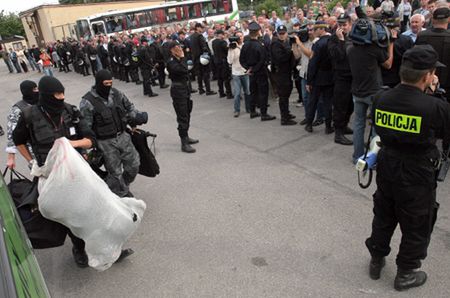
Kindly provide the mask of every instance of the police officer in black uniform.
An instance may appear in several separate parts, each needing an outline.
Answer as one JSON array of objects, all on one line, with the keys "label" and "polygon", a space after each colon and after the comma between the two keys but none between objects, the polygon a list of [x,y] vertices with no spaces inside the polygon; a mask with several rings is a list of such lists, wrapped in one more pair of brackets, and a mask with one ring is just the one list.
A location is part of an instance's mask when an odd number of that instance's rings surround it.
[{"label": "police officer in black uniform", "polygon": [[294,56],[293,48],[297,46],[296,42],[300,43],[298,36],[294,35],[295,41],[295,45],[290,43],[286,26],[280,25],[277,29],[278,38],[274,39],[271,44],[271,70],[274,76],[276,84],[279,98],[279,105],[281,117],[281,125],[294,125],[298,123],[292,119],[296,117],[289,112],[289,98],[293,89],[292,72],[296,63],[296,58],[300,58],[301,54],[300,50],[297,47],[297,57]]},{"label": "police officer in black uniform", "polygon": [[353,132],[348,126],[351,114],[353,113],[353,100],[351,92],[352,76],[346,53],[347,48],[351,45],[348,35],[352,27],[350,16],[347,14],[343,14],[338,17],[338,27],[335,32],[330,38],[328,44],[328,51],[332,62],[334,75],[333,104],[333,118],[335,130],[335,143],[346,145],[353,145],[352,141],[345,137],[345,134],[352,134]]},{"label": "police officer in black uniform", "polygon": [[448,29],[448,20],[450,16],[450,9],[447,7],[438,7],[433,11],[432,28],[419,33],[416,42],[417,45],[424,44],[430,44],[435,49],[439,56],[439,60],[443,63],[449,67],[439,69],[436,71],[441,87],[445,89],[447,99],[450,103],[450,33],[450,29]]},{"label": "police officer in black uniform", "polygon": [[311,133],[313,130],[312,126],[319,101],[322,101],[324,110],[326,127],[325,130],[325,134],[330,134],[334,132],[334,130],[331,124],[332,110],[333,84],[333,74],[331,60],[328,51],[328,42],[331,34],[327,33],[328,25],[322,21],[317,21],[314,26],[314,30],[315,36],[319,38],[312,47],[313,55],[308,64],[307,79],[307,88],[311,94],[308,110],[307,121],[305,128],[306,131]]},{"label": "police officer in black uniform", "polygon": [[97,45],[93,42],[95,41],[88,41],[86,47],[86,53],[89,60],[89,62],[91,66],[92,73],[95,77],[95,75],[97,71]]},{"label": "police officer in black uniform", "polygon": [[[240,64],[247,70],[247,73],[250,77],[250,90],[252,95],[250,105],[250,118],[255,118],[261,115],[261,121],[268,121],[276,119],[277,117],[267,114],[268,100],[268,94],[269,88],[268,84],[267,61],[268,59],[266,50],[262,43],[259,39],[261,27],[257,22],[249,23],[250,39],[244,43],[239,59]],[[261,113],[256,112],[256,107],[259,106]]]},{"label": "police officer in black uniform", "polygon": [[[228,62],[227,63],[228,47],[227,43],[225,40],[225,34],[223,30],[216,30],[216,38],[213,40],[212,45],[214,56],[213,56],[216,72],[217,81],[219,92],[220,98],[225,98],[230,99],[234,98],[232,94],[231,87],[231,71]],[[225,90],[223,89],[225,85]]]},{"label": "police officer in black uniform", "polygon": [[165,69],[165,63],[162,44],[161,38],[159,35],[158,37],[152,44],[155,50],[155,68],[157,72],[157,74],[159,85],[161,89],[167,88],[170,86],[165,83],[166,75],[164,71]]},{"label": "police officer in black uniform", "polygon": [[143,79],[143,91],[144,95],[151,97],[155,97],[159,94],[153,92],[152,88],[151,75],[152,70],[154,67],[154,54],[151,53],[152,48],[148,46],[148,41],[146,37],[142,35],[141,40],[141,45],[138,51],[139,61],[139,65]]},{"label": "police officer in black uniform", "polygon": [[400,291],[419,286],[425,283],[427,276],[424,271],[416,271],[421,265],[421,260],[425,259],[439,204],[436,201],[436,169],[441,156],[436,145],[436,138],[442,138],[447,145],[450,138],[450,111],[449,104],[442,100],[423,93],[438,78],[434,75],[436,68],[442,66],[438,61],[438,55],[430,45],[419,45],[405,52],[400,70],[401,84],[394,88],[375,95],[372,110],[372,116],[375,129],[381,140],[381,149],[378,154],[377,167],[377,189],[374,195],[374,216],[372,224],[372,234],[366,241],[366,245],[372,257],[369,268],[370,278],[378,279],[386,257],[390,252],[390,242],[397,225],[400,225],[402,236],[396,262],[398,269],[394,284],[395,289]]},{"label": "police officer in black uniform", "polygon": [[[33,105],[25,108],[13,132],[13,139],[18,151],[19,151],[29,163],[33,160],[26,144],[30,142],[37,164],[42,167],[46,160],[48,153],[52,147],[55,140],[63,136],[69,139],[73,147],[79,149],[86,149],[91,147],[95,139],[93,133],[87,126],[76,107],[65,103],[64,100],[64,87],[58,79],[48,76],[44,76],[39,82],[39,100],[37,105]],[[67,229],[68,234],[72,241],[73,245],[72,251],[76,264],[80,267],[88,267],[88,259],[85,250],[85,244],[83,240],[78,238]]]},{"label": "police officer in black uniform", "polygon": [[177,117],[179,135],[181,139],[181,152],[192,153],[197,152],[191,145],[199,142],[198,140],[190,138],[188,133],[190,124],[190,116],[192,111],[193,103],[190,98],[191,94],[189,71],[185,62],[183,61],[184,53],[180,45],[177,42],[173,41],[168,44],[171,55],[167,64],[167,67],[172,84],[171,85],[170,94],[173,100],[173,104]]},{"label": "police officer in black uniform", "polygon": [[139,61],[138,46],[133,43],[130,40],[128,44],[131,46],[131,52],[129,56],[130,64],[130,71],[129,71],[132,82],[135,82],[136,86],[137,85],[143,84],[139,77]]},{"label": "police officer in black uniform", "polygon": [[[198,88],[199,94],[214,95],[218,93],[211,90],[210,83],[210,69],[209,65],[202,65],[200,62],[200,56],[205,53],[210,54],[208,46],[206,41],[203,35],[203,27],[201,23],[195,23],[195,32],[190,36],[191,48],[192,57],[194,65],[194,70],[196,74],[198,82]],[[204,87],[202,86],[204,82]]]}]

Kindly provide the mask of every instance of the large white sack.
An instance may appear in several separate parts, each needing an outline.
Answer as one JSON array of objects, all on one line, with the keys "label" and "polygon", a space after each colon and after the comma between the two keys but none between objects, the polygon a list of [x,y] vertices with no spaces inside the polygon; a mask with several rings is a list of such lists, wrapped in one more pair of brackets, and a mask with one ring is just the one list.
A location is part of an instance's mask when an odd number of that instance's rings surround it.
[{"label": "large white sack", "polygon": [[118,259],[123,245],[135,231],[140,223],[146,207],[145,202],[132,198],[121,198],[109,190],[107,185],[90,167],[80,154],[72,147],[67,139],[63,137],[56,140],[43,167],[33,166],[32,175],[39,177],[39,197],[38,201],[39,209],[43,216],[66,226],[78,237],[86,241],[86,250],[89,260],[89,266],[101,271],[107,269]]}]

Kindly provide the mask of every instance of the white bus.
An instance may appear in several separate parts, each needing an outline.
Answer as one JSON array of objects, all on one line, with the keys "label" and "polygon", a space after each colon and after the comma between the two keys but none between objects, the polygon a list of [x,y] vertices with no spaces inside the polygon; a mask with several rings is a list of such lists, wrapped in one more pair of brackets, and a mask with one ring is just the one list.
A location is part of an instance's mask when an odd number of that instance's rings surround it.
[{"label": "white bus", "polygon": [[118,32],[131,30],[133,32],[150,29],[154,26],[163,26],[172,23],[201,22],[206,18],[209,21],[223,21],[226,16],[230,20],[235,20],[239,18],[237,0],[193,0],[178,2],[174,1],[163,3],[154,6],[123,10],[116,10],[90,16],[76,21],[76,27],[78,38],[82,37],[88,39],[97,34],[112,35]]}]

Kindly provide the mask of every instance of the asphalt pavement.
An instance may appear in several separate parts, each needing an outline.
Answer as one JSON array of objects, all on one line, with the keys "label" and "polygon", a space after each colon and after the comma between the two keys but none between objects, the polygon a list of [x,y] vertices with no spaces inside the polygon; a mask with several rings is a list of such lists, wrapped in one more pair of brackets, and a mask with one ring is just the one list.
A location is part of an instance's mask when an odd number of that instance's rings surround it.
[{"label": "asphalt pavement", "polygon": [[[395,259],[401,233],[397,230],[392,242],[392,251],[379,281],[373,281],[368,276],[369,255],[364,243],[371,230],[373,185],[365,190],[358,188],[356,172],[351,162],[352,146],[335,145],[332,135],[325,135],[323,124],[309,134],[300,125],[284,127],[280,125],[278,103],[271,99],[269,113],[277,115],[277,120],[266,122],[249,118],[242,102],[241,116],[233,119],[233,101],[212,96],[193,94],[194,106],[191,121],[190,135],[200,140],[195,154],[181,153],[176,121],[168,89],[153,88],[160,96],[153,98],[143,97],[142,86],[114,81],[114,86],[125,93],[138,109],[149,113],[149,122],[143,128],[159,135],[156,139],[157,158],[162,173],[155,178],[139,176],[130,188],[136,197],[147,202],[147,210],[139,228],[126,245],[134,249],[136,254],[103,272],[75,267],[72,257],[70,239],[63,247],[35,251],[52,297],[351,297],[450,297],[449,281],[450,225],[450,179],[438,186],[438,200],[441,204],[435,229],[423,268],[430,277],[423,287],[400,293],[392,289],[396,270]],[[12,105],[21,98],[18,84],[25,79],[39,80],[41,75],[35,72],[26,74],[8,74],[5,64],[0,62],[0,124],[6,129],[6,117]],[[55,74],[66,86],[66,101],[78,106],[82,95],[88,91],[94,80],[92,76],[85,77],[74,73],[59,73],[56,69]],[[303,119],[304,110],[292,104],[290,110],[299,120]],[[5,148],[7,139],[4,135],[0,140],[0,147]],[[0,164],[6,164],[6,152],[0,156]],[[21,159],[17,169],[25,171],[25,164]],[[213,89],[217,90],[217,82],[212,82]]]}]

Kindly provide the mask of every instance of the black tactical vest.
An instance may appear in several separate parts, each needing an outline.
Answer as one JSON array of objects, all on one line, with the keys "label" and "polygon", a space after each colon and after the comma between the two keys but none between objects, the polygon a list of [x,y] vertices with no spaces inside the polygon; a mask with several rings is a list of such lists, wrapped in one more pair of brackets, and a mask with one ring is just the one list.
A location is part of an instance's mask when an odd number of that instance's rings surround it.
[{"label": "black tactical vest", "polygon": [[95,97],[90,91],[83,97],[87,100],[92,104],[94,108],[93,115],[93,123],[92,128],[97,138],[101,140],[115,137],[119,133],[123,132],[125,130],[127,121],[126,120],[126,113],[116,90],[112,89],[113,91],[113,101],[114,103],[112,107],[108,107],[103,101],[103,99],[99,97]]},{"label": "black tactical vest", "polygon": [[43,165],[49,152],[53,145],[55,140],[61,137],[65,137],[69,139],[79,139],[79,137],[76,128],[80,120],[79,111],[74,107],[68,104],[65,104],[65,108],[61,115],[61,121],[59,121],[54,125],[40,106],[35,105],[27,107],[23,110],[23,116],[26,124],[30,132],[32,149],[39,166]]}]

